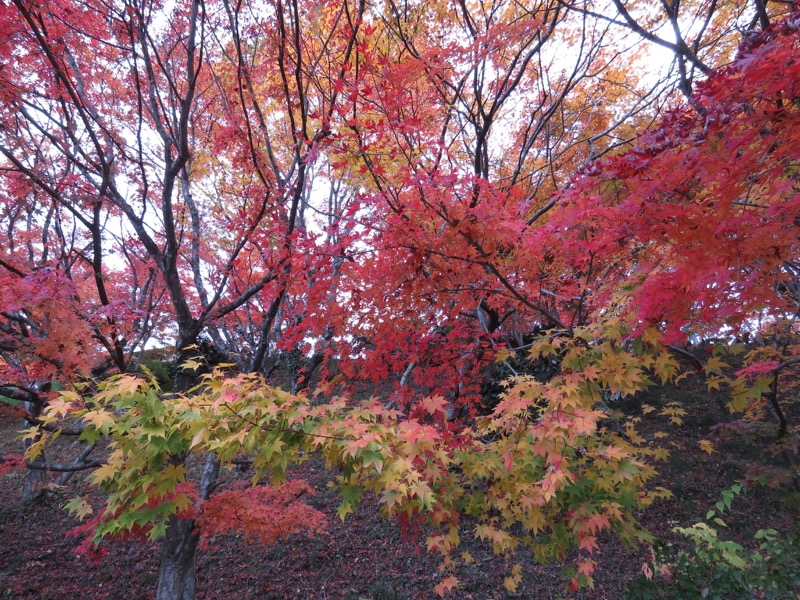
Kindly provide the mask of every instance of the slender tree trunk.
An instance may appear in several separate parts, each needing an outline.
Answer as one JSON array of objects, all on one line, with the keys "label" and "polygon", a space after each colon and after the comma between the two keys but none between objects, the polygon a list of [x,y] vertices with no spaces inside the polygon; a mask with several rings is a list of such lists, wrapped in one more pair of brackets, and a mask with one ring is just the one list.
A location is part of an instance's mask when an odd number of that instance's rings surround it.
[{"label": "slender tree trunk", "polygon": [[767,397],[778,421],[779,425],[778,439],[783,439],[786,435],[788,431],[788,421],[778,399],[778,390],[779,372],[776,372],[770,386],[770,391],[767,395]]}]

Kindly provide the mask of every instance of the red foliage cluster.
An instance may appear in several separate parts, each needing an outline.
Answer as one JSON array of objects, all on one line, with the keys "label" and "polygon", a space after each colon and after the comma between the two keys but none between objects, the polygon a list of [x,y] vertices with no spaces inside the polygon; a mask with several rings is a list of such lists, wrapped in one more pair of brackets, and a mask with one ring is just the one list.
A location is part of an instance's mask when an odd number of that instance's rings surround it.
[{"label": "red foliage cluster", "polygon": [[15,469],[22,467],[25,463],[24,457],[20,455],[15,455],[11,454],[9,455],[0,456],[0,476],[6,475],[6,474]]},{"label": "red foliage cluster", "polygon": [[107,546],[97,543],[94,538],[96,528],[100,525],[102,518],[98,517],[87,520],[74,528],[68,532],[68,536],[80,539],[81,541],[74,549],[75,553],[81,556],[85,556],[90,564],[98,564],[107,555],[108,551]]},{"label": "red foliage cluster", "polygon": [[314,491],[304,480],[291,480],[279,485],[264,485],[238,490],[229,490],[218,493],[202,504],[201,512],[197,520],[204,542],[221,533],[239,532],[256,539],[269,546],[295,532],[306,531],[310,534],[325,532],[326,516],[301,500],[304,495],[313,495]]},{"label": "red foliage cluster", "polygon": [[758,311],[773,316],[794,312],[798,298],[785,286],[795,275],[800,190],[797,173],[800,162],[800,62],[796,58],[800,39],[800,19],[794,17],[749,40],[734,63],[698,86],[696,109],[685,107],[671,112],[656,129],[642,136],[632,150],[592,165],[572,187],[560,194],[561,207],[547,225],[533,233],[534,244],[543,247],[557,236],[576,283],[589,264],[604,264],[604,275],[589,286],[599,307],[622,287],[630,290],[629,307],[645,324],[664,325],[674,337],[738,327]]}]

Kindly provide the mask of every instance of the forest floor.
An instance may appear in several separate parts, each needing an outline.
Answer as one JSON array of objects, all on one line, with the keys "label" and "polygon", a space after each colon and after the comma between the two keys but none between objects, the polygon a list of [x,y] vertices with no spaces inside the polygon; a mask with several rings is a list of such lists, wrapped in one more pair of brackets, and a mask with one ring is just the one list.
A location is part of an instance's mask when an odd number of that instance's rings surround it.
[{"label": "forest floor", "polygon": [[[326,534],[310,536],[298,534],[269,548],[237,535],[220,536],[198,554],[198,599],[363,599],[381,600],[434,598],[433,588],[441,579],[438,556],[426,553],[424,533],[415,533],[379,517],[375,500],[366,498],[359,511],[343,523],[334,515],[338,502],[337,493],[324,485],[332,476],[319,464],[310,461],[293,472],[291,477],[304,478],[320,491],[308,502],[330,516]],[[137,542],[109,542],[107,555],[96,565],[74,551],[80,541],[69,533],[78,523],[62,508],[68,500],[89,490],[85,473],[74,476],[65,487],[50,486],[39,500],[24,506],[19,501],[24,472],[17,470],[0,478],[0,599],[59,599],[63,598],[144,600],[153,597],[158,574],[159,546]],[[774,427],[746,427],[750,432],[724,433],[740,418],[727,415],[722,395],[708,394],[700,378],[688,378],[678,387],[656,388],[616,406],[629,416],[639,415],[643,402],[657,407],[673,401],[681,402],[688,413],[682,426],[668,426],[662,417],[643,416],[639,430],[646,435],[665,429],[671,437],[659,441],[671,449],[670,459],[658,464],[659,478],[653,484],[669,488],[674,495],[641,513],[640,522],[658,539],[677,548],[690,545],[672,529],[701,521],[726,488],[756,472],[767,475],[773,458],[767,451],[775,436]],[[596,554],[595,589],[569,594],[560,575],[562,565],[538,566],[529,555],[519,554],[515,559],[524,565],[523,580],[515,594],[506,593],[502,583],[514,561],[492,555],[490,547],[474,539],[466,526],[462,532],[462,550],[469,551],[476,561],[458,569],[459,589],[448,597],[487,600],[500,598],[614,600],[622,598],[627,585],[639,575],[642,566],[650,557],[647,547],[627,549],[608,538]],[[767,526],[785,532],[798,515],[779,490],[755,485],[735,501],[725,517],[729,527],[723,535],[752,547],[754,532]],[[19,453],[19,416],[0,410],[0,456]],[[715,451],[709,455],[699,448],[699,440],[712,440]],[[90,495],[96,507],[100,507],[99,497]]]}]

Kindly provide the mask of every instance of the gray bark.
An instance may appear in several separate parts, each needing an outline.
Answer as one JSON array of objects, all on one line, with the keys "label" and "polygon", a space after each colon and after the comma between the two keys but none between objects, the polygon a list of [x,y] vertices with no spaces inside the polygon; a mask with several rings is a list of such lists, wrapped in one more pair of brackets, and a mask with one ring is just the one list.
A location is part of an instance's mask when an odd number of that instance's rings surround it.
[{"label": "gray bark", "polygon": [[[156,594],[156,600],[194,600],[196,584],[196,550],[199,540],[199,535],[193,519],[180,519],[173,516],[170,520],[163,544],[159,578]],[[219,462],[214,454],[208,454],[206,460],[200,483],[200,497],[204,500],[208,498],[214,488],[219,469]]]},{"label": "gray bark", "polygon": [[[43,470],[27,469],[23,485],[22,496],[22,502],[27,503],[31,502],[39,498],[42,494],[47,481],[47,471]],[[28,413],[35,418],[39,417],[41,413],[41,405],[33,402],[25,402],[24,405]],[[34,439],[26,439],[23,444],[23,447],[26,452],[39,438]],[[35,464],[44,462],[46,457],[42,454],[32,461]]]},{"label": "gray bark", "polygon": [[197,542],[199,537],[194,525],[194,521],[189,519],[179,519],[173,516],[170,521],[163,544],[159,580],[156,595],[156,600],[195,600],[196,570],[195,562]]}]

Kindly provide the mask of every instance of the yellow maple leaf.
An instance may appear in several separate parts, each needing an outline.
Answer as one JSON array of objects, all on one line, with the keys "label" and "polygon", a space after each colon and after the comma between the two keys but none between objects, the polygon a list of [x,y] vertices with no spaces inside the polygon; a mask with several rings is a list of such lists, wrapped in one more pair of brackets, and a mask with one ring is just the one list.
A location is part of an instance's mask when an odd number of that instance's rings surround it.
[{"label": "yellow maple leaf", "polygon": [[508,348],[503,348],[496,354],[495,358],[495,362],[502,362],[506,361],[515,357],[515,352]]},{"label": "yellow maple leaf", "polygon": [[663,334],[657,329],[652,327],[645,330],[642,335],[642,340],[646,343],[652,346],[656,346],[660,345],[663,337]]},{"label": "yellow maple leaf", "polygon": [[725,368],[729,368],[729,365],[723,361],[717,356],[712,356],[706,363],[704,367],[704,372],[708,375],[716,372],[717,373],[721,371]]},{"label": "yellow maple leaf", "polygon": [[699,440],[698,445],[700,449],[710,455],[715,451],[713,445],[710,441],[706,440]]},{"label": "yellow maple leaf", "polygon": [[190,451],[204,442],[207,442],[209,438],[209,433],[207,427],[202,427],[196,432],[191,441],[190,446]]},{"label": "yellow maple leaf", "polygon": [[120,394],[134,394],[138,392],[139,387],[143,382],[139,379],[130,375],[122,375],[115,383],[116,388]]},{"label": "yellow maple leaf", "polygon": [[666,383],[668,380],[672,379],[677,371],[679,365],[675,360],[668,352],[665,351],[660,353],[658,357],[655,361],[653,367],[654,372],[658,375],[662,383]]},{"label": "yellow maple leaf", "polygon": [[522,582],[522,566],[519,564],[515,564],[512,568],[511,576],[504,578],[504,586],[508,592],[513,594],[516,593],[520,583]]},{"label": "yellow maple leaf", "polygon": [[91,475],[92,480],[94,484],[99,484],[105,481],[113,478],[118,472],[117,467],[111,464],[107,463],[97,468]]},{"label": "yellow maple leaf", "polygon": [[434,588],[434,592],[440,597],[444,597],[445,594],[458,586],[458,579],[452,575],[445,578],[438,584]]},{"label": "yellow maple leaf", "polygon": [[105,425],[112,426],[115,422],[113,415],[105,410],[97,409],[88,412],[83,416],[84,420],[93,425],[97,429],[102,429]]},{"label": "yellow maple leaf", "polygon": [[60,396],[49,403],[46,414],[59,418],[68,414],[74,410],[75,406],[81,399],[77,393],[73,392],[62,392]]}]

